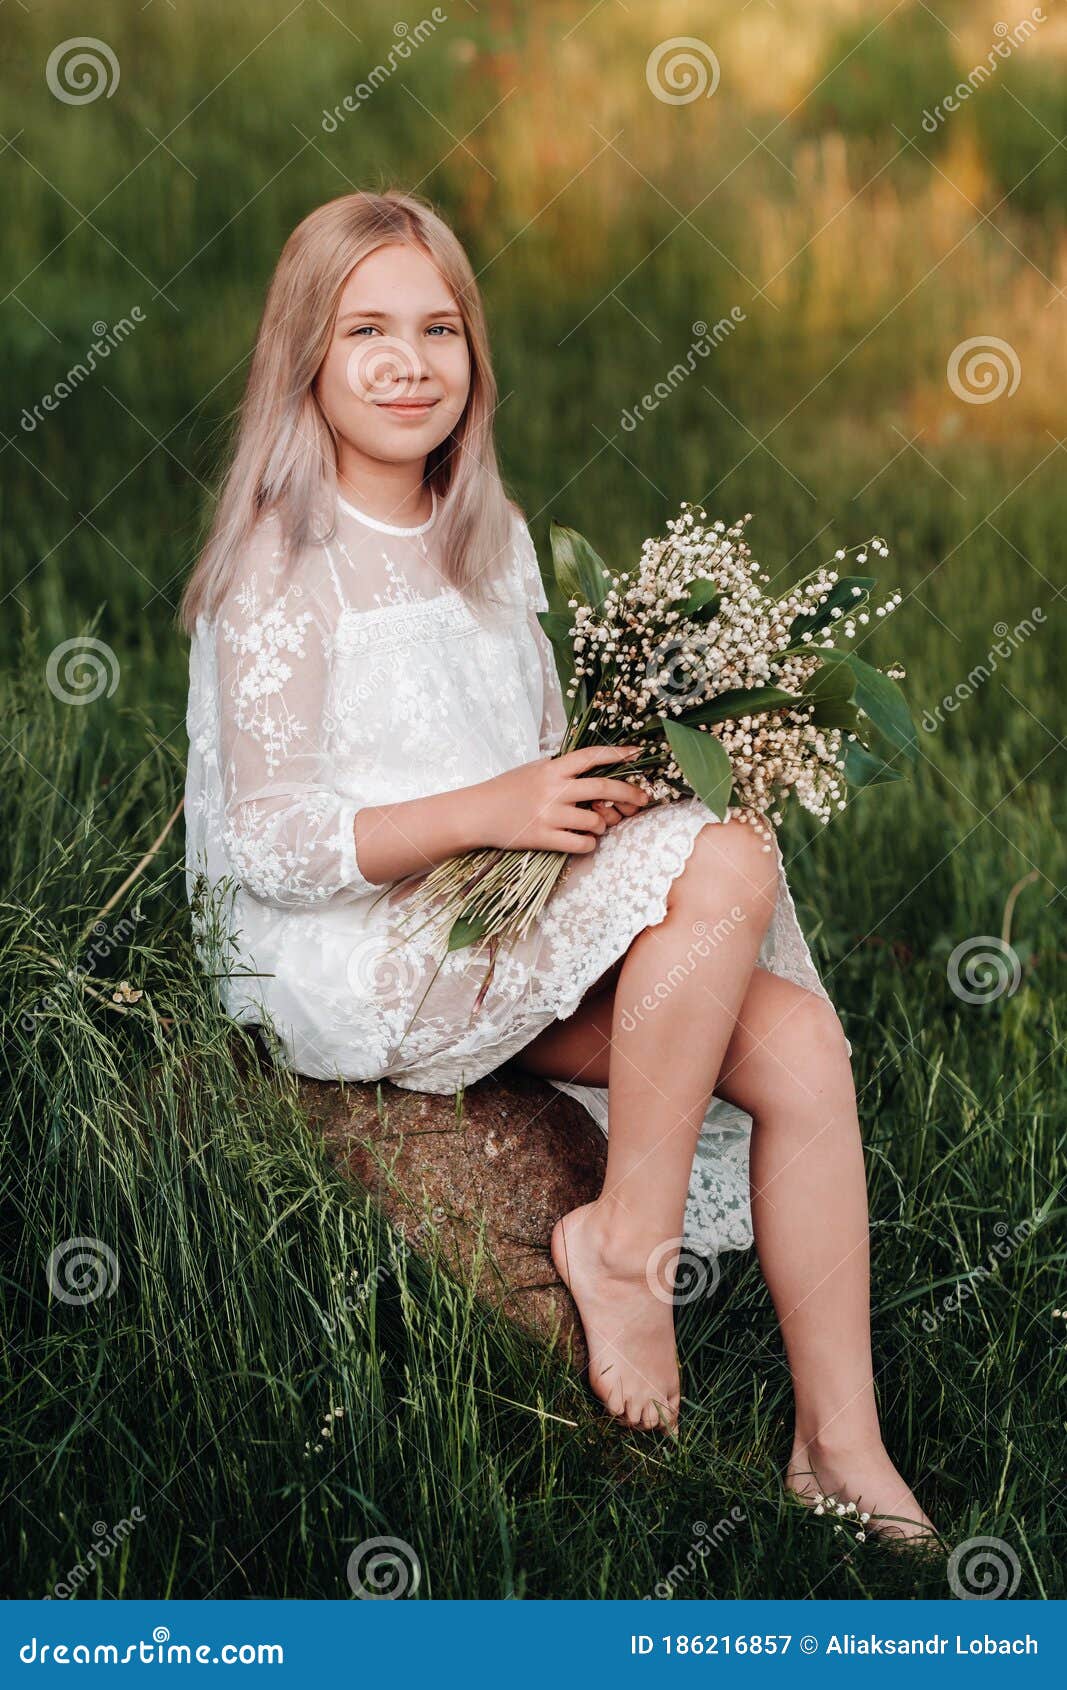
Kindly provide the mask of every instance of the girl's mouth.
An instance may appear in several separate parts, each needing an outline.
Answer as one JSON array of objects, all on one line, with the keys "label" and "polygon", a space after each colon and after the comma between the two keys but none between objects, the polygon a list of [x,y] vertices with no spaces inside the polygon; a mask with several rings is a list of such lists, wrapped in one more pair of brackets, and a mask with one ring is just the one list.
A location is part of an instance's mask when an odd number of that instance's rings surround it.
[{"label": "girl's mouth", "polygon": [[420,417],[426,415],[439,401],[432,400],[380,402],[380,408],[398,416]]}]

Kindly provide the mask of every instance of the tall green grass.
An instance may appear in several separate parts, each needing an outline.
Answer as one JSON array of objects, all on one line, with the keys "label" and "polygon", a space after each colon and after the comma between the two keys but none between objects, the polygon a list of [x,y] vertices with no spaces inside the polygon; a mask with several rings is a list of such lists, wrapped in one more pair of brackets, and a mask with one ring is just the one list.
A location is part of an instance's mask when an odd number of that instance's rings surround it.
[{"label": "tall green grass", "polygon": [[[273,258],[293,221],[349,182],[423,184],[473,251],[490,313],[502,399],[497,428],[504,469],[542,544],[550,514],[579,526],[615,559],[691,497],[728,517],[752,510],[751,544],[783,586],[843,544],[880,530],[894,549],[880,572],[907,596],[868,654],[904,662],[917,716],[967,679],[998,637],[1039,606],[1046,620],[922,742],[915,783],[867,795],[825,834],[794,818],[784,840],[800,915],[851,1038],[872,1182],[876,1362],[889,1446],[950,1541],[1001,1536],[1021,1560],[1019,1595],[1065,1595],[1063,1452],[1064,1280],[1063,769],[1057,667],[1067,495],[1054,442],[1020,435],[997,450],[968,439],[902,448],[903,403],[961,319],[947,271],[885,323],[846,319],[814,335],[815,293],[782,322],[766,303],[631,435],[617,420],[745,290],[748,197],[795,191],[761,154],[686,227],[615,158],[523,228],[511,190],[536,193],[524,147],[509,158],[491,119],[483,142],[500,173],[488,184],[395,82],[333,139],[314,125],[391,39],[392,13],[363,7],[358,45],[320,8],[268,35],[287,8],[230,6],[190,29],[190,13],[99,7],[92,26],[121,56],[120,92],[85,108],[56,107],[42,80],[51,45],[86,28],[76,6],[3,19],[15,37],[6,234],[4,327],[13,371],[2,489],[6,675],[0,743],[0,967],[5,999],[1,1185],[6,1594],[49,1595],[135,1507],[145,1517],[79,1588],[82,1595],[348,1597],[347,1557],[369,1537],[398,1536],[419,1556],[424,1597],[617,1597],[650,1595],[680,1565],[675,1596],[942,1596],[945,1573],[869,1544],[847,1551],[827,1525],[785,1504],[778,1479],[790,1438],[789,1374],[755,1260],[728,1256],[717,1293],[678,1312],[685,1395],[681,1443],[670,1449],[612,1426],[563,1366],[398,1244],[305,1128],[290,1078],[261,1069],[219,1013],[190,949],[180,826],[96,928],[95,919],[173,814],[184,780],[186,651],[172,626]],[[947,982],[948,956],[971,935],[1000,934],[1012,888],[1020,887],[1009,934],[1022,968],[1018,989],[983,1006],[963,1003]],[[30,433],[18,417],[83,353],[93,320],[114,321],[138,302],[147,319],[95,377]],[[405,72],[406,84],[460,136],[486,114],[486,84],[460,79],[445,40]],[[44,680],[55,647],[88,634],[111,647],[118,686],[89,706],[61,705]],[[113,1292],[81,1307],[53,1296],[45,1270],[55,1245],[79,1235],[107,1245],[119,1267]],[[728,82],[722,107],[690,115],[714,128],[716,180],[752,148]],[[639,162],[661,148],[668,109],[647,99],[624,149]],[[498,56],[509,42],[492,8],[463,31]],[[678,124],[674,203],[690,203],[683,167],[702,147]],[[588,223],[604,188],[632,213]],[[132,1004],[110,997],[122,980],[144,995]]]}]

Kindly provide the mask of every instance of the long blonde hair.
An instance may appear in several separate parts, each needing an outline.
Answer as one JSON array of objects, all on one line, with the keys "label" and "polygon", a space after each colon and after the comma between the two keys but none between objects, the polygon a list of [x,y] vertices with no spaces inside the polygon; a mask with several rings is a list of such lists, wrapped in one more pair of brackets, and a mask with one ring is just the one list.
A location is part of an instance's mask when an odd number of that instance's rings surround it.
[{"label": "long blonde hair", "polygon": [[475,601],[486,602],[508,547],[512,507],[500,478],[492,432],[497,395],[481,298],[470,262],[455,234],[422,198],[392,190],[346,194],[319,207],[302,220],[287,239],[272,277],[259,327],[230,460],[204,548],[188,580],[177,614],[179,625],[191,636],[200,613],[211,619],[237,573],[239,555],[261,518],[270,511],[278,515],[287,556],[331,535],[336,491],[336,438],[312,388],[329,346],[340,295],[350,273],[359,261],[383,245],[407,243],[421,247],[439,270],[462,311],[470,353],[470,392],[462,415],[450,435],[428,455],[424,481],[445,503],[439,507],[440,568],[450,583]]}]

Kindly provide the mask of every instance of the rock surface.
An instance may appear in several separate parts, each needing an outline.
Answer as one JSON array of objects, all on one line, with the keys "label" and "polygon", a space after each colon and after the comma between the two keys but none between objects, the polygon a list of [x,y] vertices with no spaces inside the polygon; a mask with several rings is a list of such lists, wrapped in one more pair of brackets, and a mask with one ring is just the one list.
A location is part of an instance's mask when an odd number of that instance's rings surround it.
[{"label": "rock surface", "polygon": [[[603,1179],[607,1146],[600,1128],[577,1102],[534,1077],[506,1068],[466,1089],[458,1104],[453,1096],[413,1092],[387,1084],[334,1083],[300,1077],[297,1089],[310,1126],[321,1136],[332,1160],[373,1193],[412,1250],[425,1257],[429,1243],[456,1278],[471,1283],[481,1301],[503,1308],[514,1321],[543,1342],[557,1344],[579,1370],[587,1364],[587,1354],[575,1304],[554,1269],[549,1252],[551,1231],[562,1213],[598,1195]],[[427,1206],[437,1217],[432,1228],[426,1227]]]}]

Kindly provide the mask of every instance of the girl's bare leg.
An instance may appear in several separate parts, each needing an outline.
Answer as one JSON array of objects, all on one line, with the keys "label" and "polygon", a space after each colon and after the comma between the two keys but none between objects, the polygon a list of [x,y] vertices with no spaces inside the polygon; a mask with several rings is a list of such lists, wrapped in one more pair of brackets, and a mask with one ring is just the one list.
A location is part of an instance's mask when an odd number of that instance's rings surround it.
[{"label": "girl's bare leg", "polygon": [[[754,1120],[751,1162],[753,1221],[758,1255],[781,1325],[793,1381],[797,1418],[786,1483],[799,1496],[832,1495],[874,1515],[869,1529],[900,1536],[922,1535],[931,1525],[883,1447],[875,1400],[870,1340],[868,1214],[863,1159],[850,1064],[839,1019],[825,999],[755,967],[714,1086],[715,1093],[745,1110]],[[608,1083],[616,979],[610,979],[567,1021],[550,1030],[555,1044],[534,1057],[538,1071],[599,1086]]]},{"label": "girl's bare leg", "polygon": [[[686,867],[673,883],[664,920],[636,936],[622,963],[613,997],[608,1076],[610,1123],[605,1181],[599,1198],[564,1215],[552,1234],[552,1260],[577,1302],[590,1353],[589,1384],[611,1412],[633,1427],[674,1426],[680,1393],[670,1290],[697,1139],[777,896],[777,862],[773,853],[764,853],[756,830],[737,821],[701,828]],[[563,1078],[574,1028],[551,1027],[520,1054],[523,1067]],[[708,921],[716,922],[714,943],[707,938]]]},{"label": "girl's bare leg", "polygon": [[824,998],[757,968],[742,1007],[715,1091],[754,1117],[750,1162],[752,1215],[759,1261],[780,1323],[793,1382],[797,1418],[786,1484],[803,1499],[831,1495],[875,1516],[868,1529],[899,1537],[928,1536],[934,1528],[884,1449],[875,1397],[870,1328],[869,1220],[864,1162],[851,1065],[838,1015]]}]

